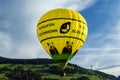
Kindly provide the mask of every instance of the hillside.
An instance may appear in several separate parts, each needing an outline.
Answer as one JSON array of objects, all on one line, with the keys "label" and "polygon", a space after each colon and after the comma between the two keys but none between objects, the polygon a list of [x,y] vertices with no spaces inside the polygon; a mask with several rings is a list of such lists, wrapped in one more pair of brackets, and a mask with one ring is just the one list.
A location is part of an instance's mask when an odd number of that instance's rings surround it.
[{"label": "hillside", "polygon": [[65,72],[68,74],[64,77],[61,77],[60,75],[61,71],[60,70],[52,59],[12,59],[0,57],[0,80],[92,80],[90,79],[99,80],[105,80],[109,79],[110,80],[116,80],[116,77],[114,76],[103,73],[104,72],[95,71],[83,68],[73,64],[68,64],[67,68],[66,66]]}]

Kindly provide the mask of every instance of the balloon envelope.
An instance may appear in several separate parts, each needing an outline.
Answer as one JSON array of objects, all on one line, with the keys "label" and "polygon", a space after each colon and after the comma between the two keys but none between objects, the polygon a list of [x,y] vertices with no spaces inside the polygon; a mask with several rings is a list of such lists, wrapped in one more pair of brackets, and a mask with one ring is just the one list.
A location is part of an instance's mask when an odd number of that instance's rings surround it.
[{"label": "balloon envelope", "polygon": [[47,52],[58,64],[63,71],[64,69],[68,62],[69,62],[79,49],[84,43],[85,42],[88,31],[87,24],[85,20],[80,13],[77,12],[69,9],[63,8],[58,8],[60,9],[55,9],[48,12],[43,15],[40,19],[37,26],[37,33],[39,40],[43,46],[44,48]]}]

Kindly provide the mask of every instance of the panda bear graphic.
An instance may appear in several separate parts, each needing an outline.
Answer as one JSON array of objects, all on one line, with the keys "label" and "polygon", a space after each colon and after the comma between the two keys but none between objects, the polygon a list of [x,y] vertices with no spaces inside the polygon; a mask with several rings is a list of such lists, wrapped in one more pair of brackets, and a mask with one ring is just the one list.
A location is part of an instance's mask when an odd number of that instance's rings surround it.
[{"label": "panda bear graphic", "polygon": [[51,43],[47,43],[48,47],[49,45],[49,50],[51,55],[58,54],[59,54],[58,50],[56,48],[53,43],[52,41]]},{"label": "panda bear graphic", "polygon": [[71,22],[68,22],[64,23],[61,25],[60,32],[61,33],[65,34],[65,33],[69,32],[71,24]]},{"label": "panda bear graphic", "polygon": [[62,54],[71,54],[72,52],[72,50],[73,42],[71,42],[67,41],[65,46],[62,51]]}]

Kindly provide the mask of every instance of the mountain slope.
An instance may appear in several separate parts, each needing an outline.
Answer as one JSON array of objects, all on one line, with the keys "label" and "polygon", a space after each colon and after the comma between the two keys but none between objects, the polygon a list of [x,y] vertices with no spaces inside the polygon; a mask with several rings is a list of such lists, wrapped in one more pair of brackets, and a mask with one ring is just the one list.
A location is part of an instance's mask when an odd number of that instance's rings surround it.
[{"label": "mountain slope", "polygon": [[17,79],[24,80],[61,80],[61,79],[62,78],[62,80],[83,80],[84,80],[85,79],[81,79],[79,78],[86,78],[84,77],[89,78],[85,80],[89,80],[89,79],[93,78],[96,80],[101,80],[101,79],[105,80],[109,79],[110,80],[116,80],[116,77],[111,75],[106,74],[102,72],[96,71],[91,70],[83,68],[73,64],[68,64],[68,65],[65,70],[65,71],[67,74],[67,76],[66,77],[62,77],[59,76],[61,72],[61,71],[57,66],[55,63],[55,61],[51,59],[12,59],[0,57],[0,80],[6,78],[9,80],[19,80]]}]

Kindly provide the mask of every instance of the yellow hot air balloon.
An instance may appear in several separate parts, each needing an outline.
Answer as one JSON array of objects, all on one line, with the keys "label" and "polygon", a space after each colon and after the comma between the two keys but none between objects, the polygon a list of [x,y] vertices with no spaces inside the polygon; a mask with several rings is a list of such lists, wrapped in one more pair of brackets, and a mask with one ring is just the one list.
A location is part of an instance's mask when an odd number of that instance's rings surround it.
[{"label": "yellow hot air balloon", "polygon": [[87,36],[88,31],[87,24],[85,20],[81,14],[73,10],[72,10],[65,8],[59,8],[50,11],[44,14],[40,19],[37,26],[37,33],[39,40],[47,52],[56,62],[62,70],[64,70],[68,62],[69,62],[79,49],[80,48],[81,48],[85,41]]}]

